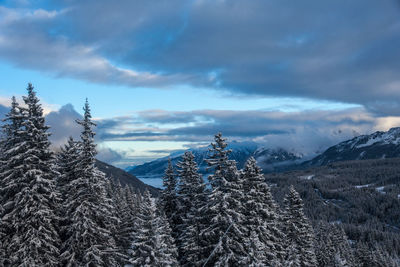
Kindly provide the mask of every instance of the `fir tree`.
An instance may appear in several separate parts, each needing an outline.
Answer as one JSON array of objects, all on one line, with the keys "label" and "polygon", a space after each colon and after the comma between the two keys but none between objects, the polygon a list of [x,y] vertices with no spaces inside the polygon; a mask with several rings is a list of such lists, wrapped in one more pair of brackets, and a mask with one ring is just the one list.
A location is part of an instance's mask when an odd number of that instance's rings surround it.
[{"label": "fir tree", "polygon": [[299,256],[299,260],[300,266],[317,266],[317,262],[314,249],[314,235],[313,230],[308,220],[304,214],[303,207],[303,203],[299,195],[296,191],[293,186],[290,186],[289,192],[286,196],[284,201],[285,205],[284,220],[284,231],[286,235],[286,247],[288,252],[291,251],[295,253]]},{"label": "fir tree", "polygon": [[193,266],[201,266],[204,258],[206,243],[203,239],[202,231],[204,230],[206,222],[205,213],[206,195],[205,188],[205,184],[201,176],[198,172],[198,168],[192,153],[188,151],[184,153],[181,161],[177,164],[179,176],[178,197],[179,203],[178,207],[179,223],[178,227],[179,233],[178,240],[181,262],[182,265]]},{"label": "fir tree", "polygon": [[168,161],[168,165],[163,178],[163,184],[164,188],[161,194],[161,204],[168,220],[173,230],[173,235],[176,240],[178,236],[176,227],[180,223],[176,214],[178,206],[177,199],[177,180],[175,172],[170,159]]},{"label": "fir tree", "polygon": [[[242,201],[244,205],[245,224],[247,229],[247,235],[251,238],[250,234],[253,233],[257,235],[257,239],[262,243],[264,263],[268,265],[276,265],[277,262],[282,262],[285,254],[283,242],[284,236],[278,226],[279,220],[278,211],[278,207],[274,200],[260,168],[258,167],[255,159],[252,157],[248,159],[242,172],[242,179],[244,195],[244,199]],[[251,254],[256,254],[253,252],[248,252]],[[249,247],[248,249],[252,249],[254,247]]]},{"label": "fir tree", "polygon": [[356,257],[358,262],[358,266],[362,267],[366,267],[373,266],[375,265],[372,265],[375,260],[370,250],[366,244],[360,242],[357,244],[356,251]]},{"label": "fir tree", "polygon": [[[23,123],[26,118],[26,113],[23,112],[16,101],[16,97],[12,97],[11,110],[5,115],[4,124],[2,127],[2,139],[0,145],[1,151],[0,158],[1,162],[0,167],[0,220],[0,232],[2,235],[1,241],[2,253],[7,254],[6,250],[14,231],[12,221],[3,219],[6,215],[12,211],[14,207],[16,194],[23,188],[23,184],[19,183],[22,179],[24,172],[23,166],[24,154],[27,149],[26,144],[24,141],[26,133],[23,127]],[[10,264],[4,257],[0,263],[1,264]]]},{"label": "fir tree", "polygon": [[135,217],[132,214],[127,197],[125,193],[125,189],[121,185],[119,181],[114,184],[114,189],[112,198],[113,198],[115,210],[115,213],[118,218],[118,222],[116,226],[114,237],[116,241],[116,244],[119,249],[121,254],[126,256],[128,258],[129,253],[133,239],[132,234],[134,230],[134,221]]},{"label": "fir tree", "polygon": [[11,265],[34,266],[57,266],[59,253],[58,248],[60,241],[57,229],[58,219],[56,215],[58,200],[55,185],[56,174],[54,160],[54,156],[50,149],[49,135],[48,131],[49,127],[45,125],[43,111],[32,85],[28,84],[28,95],[23,98],[27,108],[23,109],[17,107],[14,100],[11,112],[7,118],[11,123],[5,133],[13,140],[15,147],[6,149],[4,157],[6,162],[3,166],[2,190],[6,191],[6,207],[8,211],[3,215],[2,222],[11,227],[6,246],[6,251]]},{"label": "fir tree", "polygon": [[175,245],[174,240],[172,236],[172,231],[169,223],[164,213],[160,210],[158,210],[158,216],[156,220],[156,243],[157,245],[156,250],[158,261],[159,261],[158,266],[178,266],[179,264],[177,259],[178,257],[178,251]]},{"label": "fir tree", "polygon": [[208,242],[208,256],[205,262],[206,266],[245,266],[247,263],[247,254],[244,245],[246,242],[245,230],[243,225],[244,221],[242,210],[243,209],[241,201],[243,198],[239,175],[236,166],[236,162],[228,159],[230,150],[226,150],[227,144],[220,133],[215,136],[215,143],[211,143],[210,157],[207,161],[210,167],[214,169],[214,173],[208,177],[212,188],[212,190],[209,196],[206,208],[209,223],[208,227],[204,230],[204,237]]},{"label": "fir tree", "polygon": [[226,173],[228,170],[228,166],[231,165],[231,161],[229,159],[229,155],[232,151],[226,149],[227,147],[226,139],[222,137],[221,133],[214,135],[215,143],[211,143],[211,148],[209,148],[209,157],[206,161],[209,167],[208,169],[211,169],[215,172],[208,177],[210,183],[213,188],[220,187],[221,189],[222,184],[225,179]]},{"label": "fir tree", "polygon": [[351,248],[349,244],[348,239],[345,232],[344,232],[343,228],[338,225],[334,225],[336,226],[331,227],[331,231],[328,232],[332,235],[327,239],[331,239],[332,244],[334,248],[335,262],[341,262],[336,264],[336,265],[343,266],[354,266],[355,264],[355,259]]},{"label": "fir tree", "polygon": [[176,266],[177,262],[176,257],[177,251],[172,240],[168,222],[165,217],[162,215],[157,216],[157,210],[154,199],[152,199],[150,193],[146,190],[144,194],[143,199],[140,205],[138,217],[136,223],[137,224],[136,229],[137,229],[132,246],[132,255],[129,261],[133,266]]},{"label": "fir tree", "polygon": [[335,266],[335,260],[334,258],[336,253],[336,249],[332,241],[330,232],[332,227],[327,223],[323,222],[319,222],[315,229],[316,229],[315,250],[318,266],[325,267],[330,267]]},{"label": "fir tree", "polygon": [[63,244],[61,258],[64,265],[71,266],[115,266],[118,257],[118,251],[112,233],[117,221],[112,212],[113,207],[111,199],[106,194],[106,179],[103,173],[98,170],[95,166],[95,159],[96,151],[93,138],[95,134],[91,128],[96,125],[92,121],[88,102],[86,101],[84,109],[84,119],[81,121],[77,121],[83,128],[79,145],[79,154],[75,165],[76,179],[69,182],[66,186],[66,191],[69,193],[65,203],[66,216],[71,219],[69,223],[65,228],[66,240]]},{"label": "fir tree", "polygon": [[60,173],[59,177],[57,181],[57,185],[61,193],[63,201],[67,200],[67,195],[69,194],[67,186],[73,181],[77,178],[76,167],[78,163],[79,155],[79,143],[75,141],[72,137],[69,137],[66,144],[62,147],[61,147],[60,151],[57,155],[57,164],[58,172]]}]

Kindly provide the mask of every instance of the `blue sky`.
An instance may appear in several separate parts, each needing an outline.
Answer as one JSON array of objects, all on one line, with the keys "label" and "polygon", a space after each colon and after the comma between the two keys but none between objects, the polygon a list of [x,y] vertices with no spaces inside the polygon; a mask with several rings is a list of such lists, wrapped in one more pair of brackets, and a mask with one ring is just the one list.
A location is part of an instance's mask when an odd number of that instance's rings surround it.
[{"label": "blue sky", "polygon": [[[80,113],[84,99],[88,97],[95,117],[99,124],[97,142],[103,159],[119,166],[126,166],[166,155],[171,151],[204,144],[211,141],[213,132],[221,131],[232,140],[252,140],[269,147],[283,147],[312,155],[334,143],[359,134],[398,126],[400,110],[400,52],[400,5],[398,1],[342,0],[329,1],[307,0],[302,3],[282,0],[256,1],[225,0],[161,1],[56,0],[52,1],[18,0],[0,2],[0,104],[5,105],[12,95],[23,96],[27,82],[33,82],[48,112],[71,121],[77,114],[67,108],[59,110],[63,105],[70,104]],[[60,144],[67,133],[60,120],[55,119],[52,126]]]}]

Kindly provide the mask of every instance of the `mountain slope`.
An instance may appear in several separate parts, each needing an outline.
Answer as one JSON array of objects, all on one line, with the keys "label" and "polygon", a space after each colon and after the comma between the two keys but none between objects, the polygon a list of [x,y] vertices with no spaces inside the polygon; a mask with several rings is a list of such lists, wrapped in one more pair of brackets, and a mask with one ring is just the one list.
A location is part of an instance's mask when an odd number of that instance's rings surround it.
[{"label": "mountain slope", "polygon": [[159,194],[159,190],[151,186],[144,183],[137,178],[131,174],[128,173],[123,170],[110,165],[98,160],[96,160],[96,167],[101,171],[105,173],[107,177],[112,179],[115,181],[119,181],[124,187],[124,185],[128,185],[132,187],[138,191],[142,193],[147,189],[154,196],[158,196]]},{"label": "mountain slope", "polygon": [[386,132],[379,131],[369,135],[362,135],[340,143],[327,149],[326,151],[309,161],[307,161],[302,164],[304,167],[311,166],[320,166],[339,161],[352,160],[375,159],[400,157],[400,127],[393,128]]},{"label": "mountain slope", "polygon": [[380,243],[389,253],[400,253],[400,157],[390,159],[382,159],[347,161],[331,163],[326,166],[312,167],[307,169],[287,172],[265,174],[266,180],[271,186],[271,190],[277,200],[281,205],[289,186],[293,185],[302,197],[306,214],[314,222],[321,220],[342,225],[350,240],[368,242],[372,244]]}]

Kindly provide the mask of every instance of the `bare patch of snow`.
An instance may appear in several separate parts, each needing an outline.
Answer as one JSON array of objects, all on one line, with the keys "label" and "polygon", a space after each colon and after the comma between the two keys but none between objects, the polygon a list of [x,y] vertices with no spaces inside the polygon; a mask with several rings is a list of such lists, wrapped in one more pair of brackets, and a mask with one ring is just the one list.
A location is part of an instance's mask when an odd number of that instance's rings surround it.
[{"label": "bare patch of snow", "polygon": [[358,185],[354,187],[358,189],[365,188],[369,187],[374,184],[366,184],[364,185]]},{"label": "bare patch of snow", "polygon": [[385,193],[384,188],[386,187],[383,186],[375,188],[376,190],[377,191],[382,194],[386,194],[386,191]]},{"label": "bare patch of snow", "polygon": [[305,180],[309,180],[314,179],[312,178],[316,175],[313,174],[311,175],[309,175],[299,176],[299,179]]}]

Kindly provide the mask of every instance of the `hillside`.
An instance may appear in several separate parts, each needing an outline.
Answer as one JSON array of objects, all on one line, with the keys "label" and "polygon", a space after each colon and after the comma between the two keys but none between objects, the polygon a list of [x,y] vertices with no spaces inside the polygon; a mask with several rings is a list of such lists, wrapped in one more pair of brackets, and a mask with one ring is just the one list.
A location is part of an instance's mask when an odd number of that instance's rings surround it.
[{"label": "hillside", "polygon": [[122,185],[128,185],[132,187],[142,193],[147,189],[154,196],[158,196],[159,194],[159,190],[151,186],[144,183],[134,176],[128,173],[123,170],[98,160],[96,160],[96,165],[98,169],[105,173],[107,177],[111,178],[115,181],[119,181]]},{"label": "hillside", "polygon": [[314,221],[320,220],[342,224],[351,240],[359,240],[382,243],[388,251],[400,251],[400,158],[389,159],[346,161],[329,164],[325,166],[311,168],[303,170],[271,174],[265,176],[268,183],[272,185],[272,189],[276,199],[281,201],[289,185],[293,184],[299,192],[305,203],[307,215]]}]

